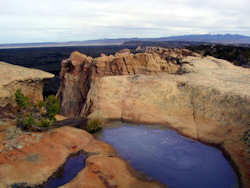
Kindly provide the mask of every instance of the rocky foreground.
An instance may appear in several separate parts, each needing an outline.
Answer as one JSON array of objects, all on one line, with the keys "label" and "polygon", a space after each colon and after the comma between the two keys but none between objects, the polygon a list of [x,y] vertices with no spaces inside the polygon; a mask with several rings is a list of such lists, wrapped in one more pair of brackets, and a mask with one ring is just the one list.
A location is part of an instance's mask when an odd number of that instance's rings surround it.
[{"label": "rocky foreground", "polygon": [[175,129],[185,135],[207,143],[215,145],[222,149],[224,153],[231,162],[239,176],[242,187],[250,187],[249,135],[250,119],[250,70],[232,65],[230,62],[208,56],[204,57],[200,55],[184,49],[147,48],[135,54],[130,53],[129,50],[124,50],[112,56],[106,56],[103,54],[98,58],[88,57],[78,52],[72,53],[69,59],[62,61],[61,78],[61,85],[57,95],[61,103],[61,113],[69,117],[83,117],[109,119],[117,119],[143,123],[156,123],[163,124]]},{"label": "rocky foreground", "polygon": [[87,156],[85,168],[76,176],[72,182],[61,187],[77,188],[88,187],[94,188],[119,187],[130,188],[143,187],[164,187],[159,184],[154,182],[144,181],[137,177],[135,172],[132,171],[126,163],[117,156],[115,151],[108,145],[103,142],[95,140],[92,135],[82,130],[70,127],[65,127],[59,128],[43,133],[25,133],[11,126],[0,131],[0,137],[1,141],[0,148],[0,187],[39,187],[46,183],[47,180],[55,174],[65,162],[68,157],[73,154],[79,152],[84,152]]}]

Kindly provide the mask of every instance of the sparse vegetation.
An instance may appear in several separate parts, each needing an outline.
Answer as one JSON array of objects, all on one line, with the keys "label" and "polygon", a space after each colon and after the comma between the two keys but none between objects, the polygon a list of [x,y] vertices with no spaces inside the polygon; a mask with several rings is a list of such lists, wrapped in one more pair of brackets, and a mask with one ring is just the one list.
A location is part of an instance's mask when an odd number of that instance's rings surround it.
[{"label": "sparse vegetation", "polygon": [[44,104],[46,111],[46,117],[48,117],[48,119],[53,121],[55,120],[55,116],[59,111],[59,103],[56,97],[57,96],[51,95],[47,97]]},{"label": "sparse vegetation", "polygon": [[55,116],[59,111],[59,102],[58,102],[56,97],[52,95],[48,96],[45,100],[46,101],[40,101],[36,104],[30,101],[28,97],[25,97],[21,90],[17,90],[15,94],[15,101],[17,105],[17,109],[16,114],[17,118],[16,122],[17,126],[25,130],[29,130],[37,128],[48,127],[50,126],[56,121]]},{"label": "sparse vegetation", "polygon": [[90,119],[87,121],[86,130],[90,133],[94,133],[102,129],[101,124],[102,126],[102,121],[98,119]]},{"label": "sparse vegetation", "polygon": [[23,93],[22,93],[20,89],[18,89],[17,91],[16,89],[15,96],[15,101],[19,109],[27,108],[30,104],[28,97],[25,97]]},{"label": "sparse vegetation", "polygon": [[17,121],[17,126],[23,129],[30,129],[33,124],[34,126],[35,122],[34,118],[30,115],[27,115],[29,116],[22,118],[24,119],[18,118]]}]

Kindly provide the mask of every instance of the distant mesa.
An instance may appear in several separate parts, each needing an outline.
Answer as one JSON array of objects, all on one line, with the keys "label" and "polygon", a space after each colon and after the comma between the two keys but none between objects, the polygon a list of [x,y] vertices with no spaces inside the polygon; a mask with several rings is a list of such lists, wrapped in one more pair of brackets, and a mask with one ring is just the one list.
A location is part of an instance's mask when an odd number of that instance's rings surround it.
[{"label": "distant mesa", "polygon": [[232,45],[245,44],[250,44],[250,36],[239,35],[229,34],[200,34],[196,35],[190,35],[174,36],[155,38],[128,38],[106,39],[102,39],[92,40],[82,41],[60,42],[54,42],[32,43],[27,43],[5,44],[0,44],[0,49],[9,48],[23,48],[44,47],[49,47],[70,46],[90,46],[111,45],[133,45],[134,43],[143,42],[173,42],[173,41],[206,43],[228,44]]}]

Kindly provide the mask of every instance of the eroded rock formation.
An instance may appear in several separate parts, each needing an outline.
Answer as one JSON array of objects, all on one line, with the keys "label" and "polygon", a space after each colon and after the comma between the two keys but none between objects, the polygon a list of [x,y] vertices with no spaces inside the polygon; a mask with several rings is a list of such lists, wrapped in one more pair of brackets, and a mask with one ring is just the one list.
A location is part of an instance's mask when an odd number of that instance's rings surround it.
[{"label": "eroded rock formation", "polygon": [[16,90],[20,89],[24,95],[29,97],[31,100],[35,101],[42,100],[43,98],[42,94],[43,86],[45,79],[49,79],[54,77],[54,75],[40,70],[32,69],[18,66],[9,64],[2,62],[0,62],[0,71],[1,69],[0,78],[0,109],[2,106],[2,108],[9,104],[13,103],[13,96]]},{"label": "eroded rock formation", "polygon": [[137,122],[156,123],[165,124],[177,130],[181,133],[191,137],[205,142],[219,145],[232,159],[239,170],[241,181],[244,187],[250,187],[249,154],[248,152],[249,148],[248,141],[244,140],[244,135],[249,134],[250,116],[250,70],[235,66],[226,61],[210,57],[203,57],[187,50],[180,49],[147,48],[144,53],[130,54],[127,50],[122,53],[118,53],[114,56],[102,56],[94,59],[75,52],[71,56],[68,60],[62,62],[61,81],[61,87],[58,94],[61,101],[62,113],[68,117],[86,116],[94,118],[113,119],[127,120]]},{"label": "eroded rock formation", "polygon": [[69,59],[63,60],[61,64],[61,68],[60,77],[61,81],[59,90],[57,95],[61,102],[61,113],[68,117],[76,117],[86,112],[83,111],[88,92],[92,83],[97,79],[106,76],[128,75],[143,74],[156,74],[162,72],[164,72],[172,74],[181,73],[185,71],[181,66],[186,63],[181,61],[186,55],[199,56],[187,50],[155,48],[147,48],[145,53],[132,54],[128,49],[117,52],[114,57],[113,55],[107,56],[103,54],[99,57],[94,59],[78,52],[73,52]]}]

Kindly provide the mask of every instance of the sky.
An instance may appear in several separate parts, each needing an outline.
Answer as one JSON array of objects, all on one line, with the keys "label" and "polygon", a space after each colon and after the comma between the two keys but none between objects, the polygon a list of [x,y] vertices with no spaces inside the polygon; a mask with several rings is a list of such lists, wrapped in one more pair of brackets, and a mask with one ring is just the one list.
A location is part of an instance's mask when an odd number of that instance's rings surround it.
[{"label": "sky", "polygon": [[9,43],[51,42],[79,41],[108,38],[152,37],[162,37],[189,34],[224,34],[228,33],[237,34],[241,34],[250,36],[250,0],[0,0],[0,44]]}]

